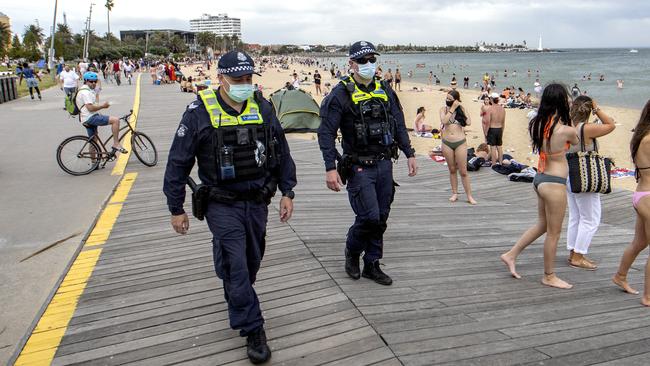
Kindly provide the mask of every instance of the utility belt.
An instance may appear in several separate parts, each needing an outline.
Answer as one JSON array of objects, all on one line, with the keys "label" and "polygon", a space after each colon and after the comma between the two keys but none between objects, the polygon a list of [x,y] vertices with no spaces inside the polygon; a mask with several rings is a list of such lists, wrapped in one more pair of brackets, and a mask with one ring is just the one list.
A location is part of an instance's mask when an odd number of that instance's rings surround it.
[{"label": "utility belt", "polygon": [[188,184],[192,191],[192,213],[198,220],[203,220],[205,216],[209,202],[215,202],[229,204],[237,202],[248,202],[263,203],[269,205],[277,190],[277,180],[274,178],[270,179],[260,190],[252,190],[241,192],[233,192],[214,186],[209,186],[202,184],[198,184],[190,177],[188,177]]},{"label": "utility belt", "polygon": [[378,161],[385,160],[397,159],[398,155],[397,147],[390,147],[390,152],[378,153],[368,153],[358,154],[356,153],[339,155],[337,151],[337,171],[344,185],[347,181],[351,177],[353,172],[352,167],[354,165],[360,165],[366,167],[377,166]]}]

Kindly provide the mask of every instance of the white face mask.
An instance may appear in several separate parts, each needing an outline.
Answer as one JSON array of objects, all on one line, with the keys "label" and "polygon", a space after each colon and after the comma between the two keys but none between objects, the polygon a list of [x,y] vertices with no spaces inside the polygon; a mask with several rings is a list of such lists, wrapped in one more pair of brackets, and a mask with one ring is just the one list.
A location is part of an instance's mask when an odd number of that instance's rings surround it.
[{"label": "white face mask", "polygon": [[364,79],[369,80],[373,78],[375,74],[376,70],[376,63],[367,62],[366,64],[358,64],[358,70],[357,72],[360,77]]}]

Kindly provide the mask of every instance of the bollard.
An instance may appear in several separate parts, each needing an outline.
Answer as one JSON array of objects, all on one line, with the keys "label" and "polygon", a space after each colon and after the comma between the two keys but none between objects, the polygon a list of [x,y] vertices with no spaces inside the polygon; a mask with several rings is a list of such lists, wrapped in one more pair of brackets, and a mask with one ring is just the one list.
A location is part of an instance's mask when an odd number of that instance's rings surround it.
[{"label": "bollard", "polygon": [[17,77],[12,76],[4,77],[3,75],[0,79],[0,103],[5,103],[12,100],[16,99],[18,97],[17,82],[16,84]]},{"label": "bollard", "polygon": [[8,101],[9,101],[9,97],[8,82],[7,84],[8,78],[3,77],[1,78],[0,79],[0,103],[4,103]]}]

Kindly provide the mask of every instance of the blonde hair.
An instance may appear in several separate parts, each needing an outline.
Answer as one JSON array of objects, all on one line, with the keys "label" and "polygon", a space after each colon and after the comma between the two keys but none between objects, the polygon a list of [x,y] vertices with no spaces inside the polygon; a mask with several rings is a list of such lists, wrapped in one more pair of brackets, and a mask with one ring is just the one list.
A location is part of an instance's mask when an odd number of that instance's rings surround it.
[{"label": "blonde hair", "polygon": [[571,106],[569,114],[572,124],[575,125],[582,122],[587,122],[592,112],[593,108],[593,102],[591,98],[587,96],[578,96],[573,102]]}]

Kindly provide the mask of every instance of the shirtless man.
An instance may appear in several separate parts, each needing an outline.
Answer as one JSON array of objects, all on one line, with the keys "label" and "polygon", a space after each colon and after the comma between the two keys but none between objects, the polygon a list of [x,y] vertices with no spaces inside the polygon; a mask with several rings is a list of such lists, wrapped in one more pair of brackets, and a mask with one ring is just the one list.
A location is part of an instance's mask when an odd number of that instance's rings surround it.
[{"label": "shirtless man", "polygon": [[506,113],[504,107],[499,104],[499,96],[497,93],[493,93],[489,96],[492,100],[492,105],[487,108],[486,118],[489,124],[489,127],[486,136],[487,143],[490,147],[490,151],[492,166],[498,163],[500,164],[503,158],[502,139],[505,123],[505,119]]}]

